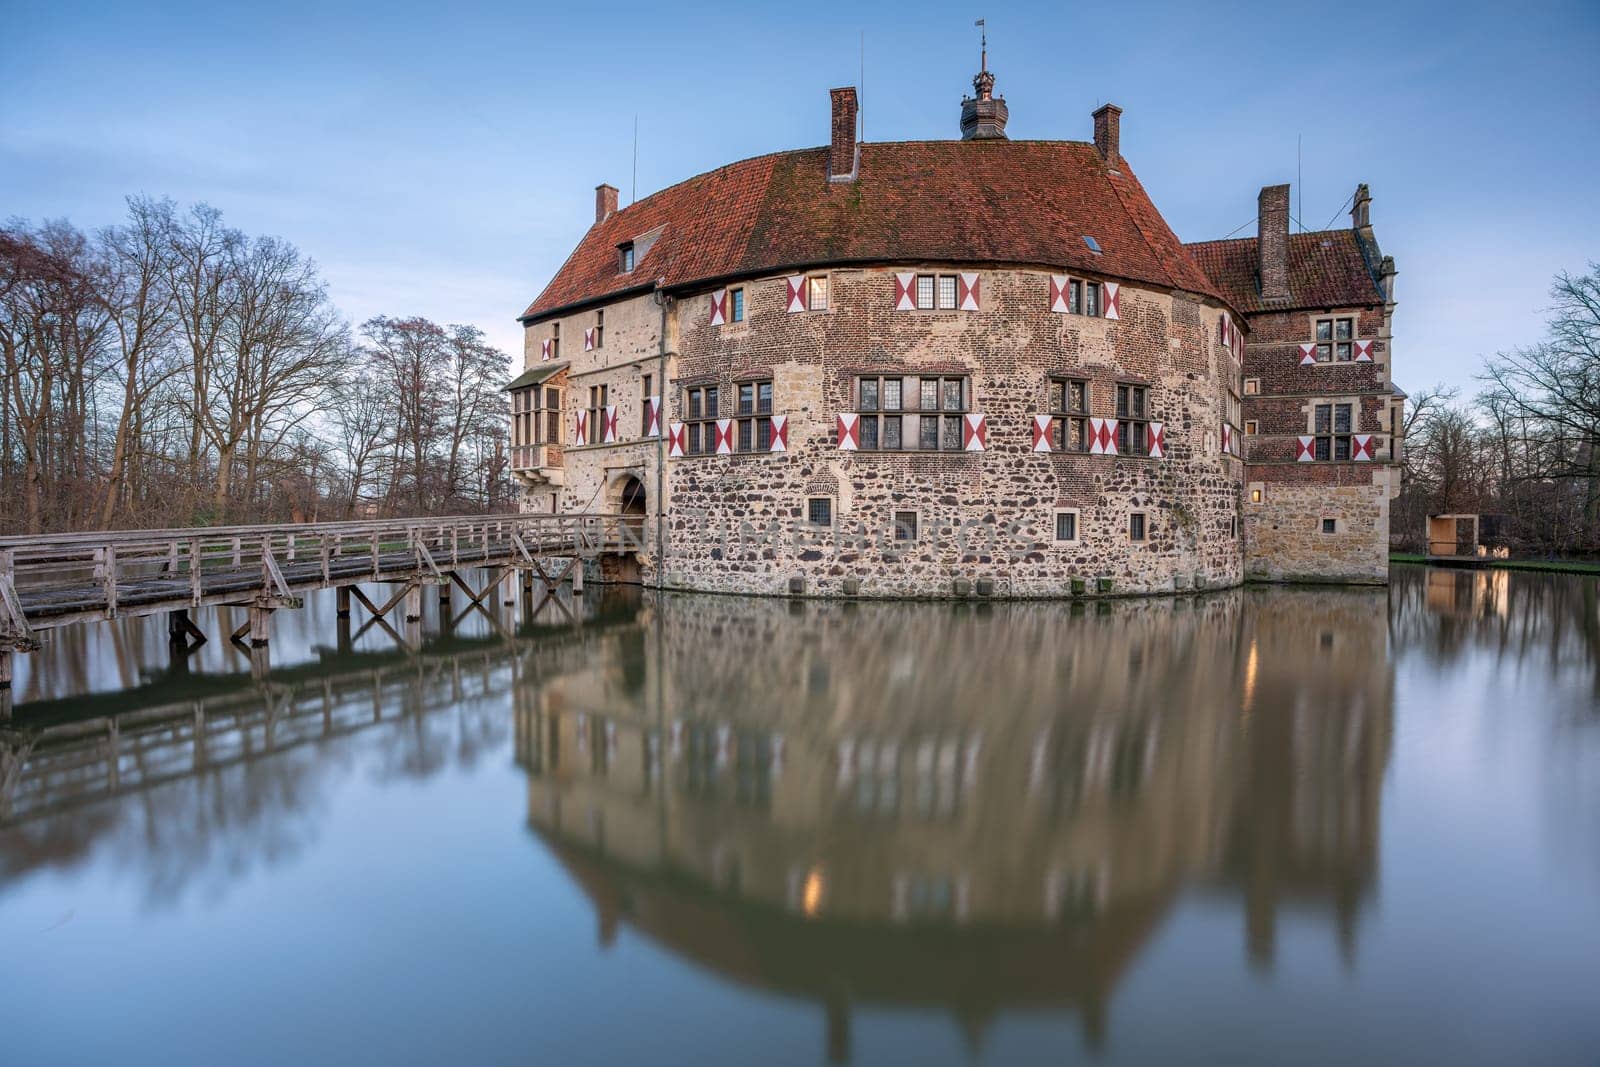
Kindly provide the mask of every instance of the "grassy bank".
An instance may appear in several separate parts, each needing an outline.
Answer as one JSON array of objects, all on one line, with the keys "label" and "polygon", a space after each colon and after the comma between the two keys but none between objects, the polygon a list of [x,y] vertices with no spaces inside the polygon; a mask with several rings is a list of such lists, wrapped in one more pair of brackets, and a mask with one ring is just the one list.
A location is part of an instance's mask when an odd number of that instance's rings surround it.
[{"label": "grassy bank", "polygon": [[[1559,561],[1503,559],[1490,559],[1480,565],[1499,569],[1600,575],[1600,562],[1584,561]],[[1426,557],[1420,553],[1390,553],[1390,563],[1428,563]]]}]

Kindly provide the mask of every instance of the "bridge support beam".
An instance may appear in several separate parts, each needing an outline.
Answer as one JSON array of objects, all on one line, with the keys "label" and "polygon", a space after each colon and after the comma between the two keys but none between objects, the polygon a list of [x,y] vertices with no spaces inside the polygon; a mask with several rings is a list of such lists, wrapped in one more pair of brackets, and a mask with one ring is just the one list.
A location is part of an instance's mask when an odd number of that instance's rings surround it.
[{"label": "bridge support beam", "polygon": [[336,618],[343,620],[349,620],[351,612],[351,599],[350,586],[339,586],[336,591]]},{"label": "bridge support beam", "polygon": [[10,720],[12,712],[12,704],[13,660],[14,652],[9,648],[0,647],[0,720]]}]

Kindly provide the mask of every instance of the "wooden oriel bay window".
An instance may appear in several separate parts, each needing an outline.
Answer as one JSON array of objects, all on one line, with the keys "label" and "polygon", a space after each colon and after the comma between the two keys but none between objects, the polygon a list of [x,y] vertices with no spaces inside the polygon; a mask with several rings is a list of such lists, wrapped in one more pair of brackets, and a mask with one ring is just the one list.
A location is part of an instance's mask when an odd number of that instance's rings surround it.
[{"label": "wooden oriel bay window", "polygon": [[1143,386],[1120,384],[1116,386],[1116,440],[1119,455],[1149,456],[1149,438],[1147,388]]},{"label": "wooden oriel bay window", "polygon": [[740,452],[769,451],[771,446],[771,415],[773,408],[773,386],[771,381],[742,382],[736,385],[737,411],[735,449]]},{"label": "wooden oriel bay window", "polygon": [[512,469],[526,469],[540,465],[536,446],[560,442],[560,414],[559,391],[553,387],[541,387],[536,385],[514,391],[512,395]]},{"label": "wooden oriel bay window", "polygon": [[1087,419],[1089,414],[1089,382],[1083,379],[1069,378],[1051,378],[1049,385],[1049,409],[1053,419],[1051,427],[1053,449],[1059,452],[1082,452],[1088,449]]},{"label": "wooden oriel bay window", "polygon": [[859,418],[859,450],[883,450],[958,451],[962,449],[962,423],[964,414],[970,409],[970,380],[963,376],[896,376],[859,376],[854,383],[855,405]]}]

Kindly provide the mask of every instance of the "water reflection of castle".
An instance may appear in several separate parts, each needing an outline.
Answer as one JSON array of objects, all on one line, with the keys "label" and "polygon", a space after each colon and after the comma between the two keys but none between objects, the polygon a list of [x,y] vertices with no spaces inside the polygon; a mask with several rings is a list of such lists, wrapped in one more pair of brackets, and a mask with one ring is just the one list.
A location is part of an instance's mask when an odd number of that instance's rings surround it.
[{"label": "water reflection of castle", "polygon": [[1270,966],[1276,913],[1286,900],[1327,908],[1346,952],[1353,952],[1355,916],[1376,872],[1379,788],[1388,753],[1393,696],[1382,591],[1245,591],[1188,600],[1074,607],[1018,604],[966,611],[919,605],[796,605],[773,601],[675,597],[647,600],[640,626],[597,635],[603,644],[536,658],[516,691],[516,757],[529,773],[529,820],[594,902],[605,942],[625,922],[674,951],[738,981],[818,1001],[827,1007],[830,1055],[847,1057],[851,1006],[913,1006],[951,1011],[974,1038],[1004,1008],[1079,1011],[1090,1043],[1103,1040],[1105,1009],[1116,983],[1184,887],[1217,886],[1244,894],[1250,958]]}]

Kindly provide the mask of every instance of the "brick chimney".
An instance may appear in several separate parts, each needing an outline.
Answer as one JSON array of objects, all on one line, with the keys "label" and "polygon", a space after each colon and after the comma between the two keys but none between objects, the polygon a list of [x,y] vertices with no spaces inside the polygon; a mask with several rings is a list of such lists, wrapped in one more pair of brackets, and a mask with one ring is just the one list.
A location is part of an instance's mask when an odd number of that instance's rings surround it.
[{"label": "brick chimney", "polygon": [[618,209],[618,188],[602,183],[596,187],[595,208],[595,223],[598,224],[605,221],[609,216],[616,213]]},{"label": "brick chimney", "polygon": [[857,131],[858,100],[855,87],[842,87],[830,90],[831,102],[831,139],[828,163],[828,177],[830,181],[851,181],[856,177],[859,152],[856,139]]},{"label": "brick chimney", "polygon": [[1287,301],[1290,297],[1288,259],[1289,214],[1290,186],[1286,184],[1262,187],[1258,200],[1258,272],[1261,296],[1268,302]]},{"label": "brick chimney", "polygon": [[1115,167],[1120,163],[1120,116],[1123,110],[1115,104],[1107,103],[1093,112],[1094,130],[1094,143],[1098,152],[1110,166]]}]

